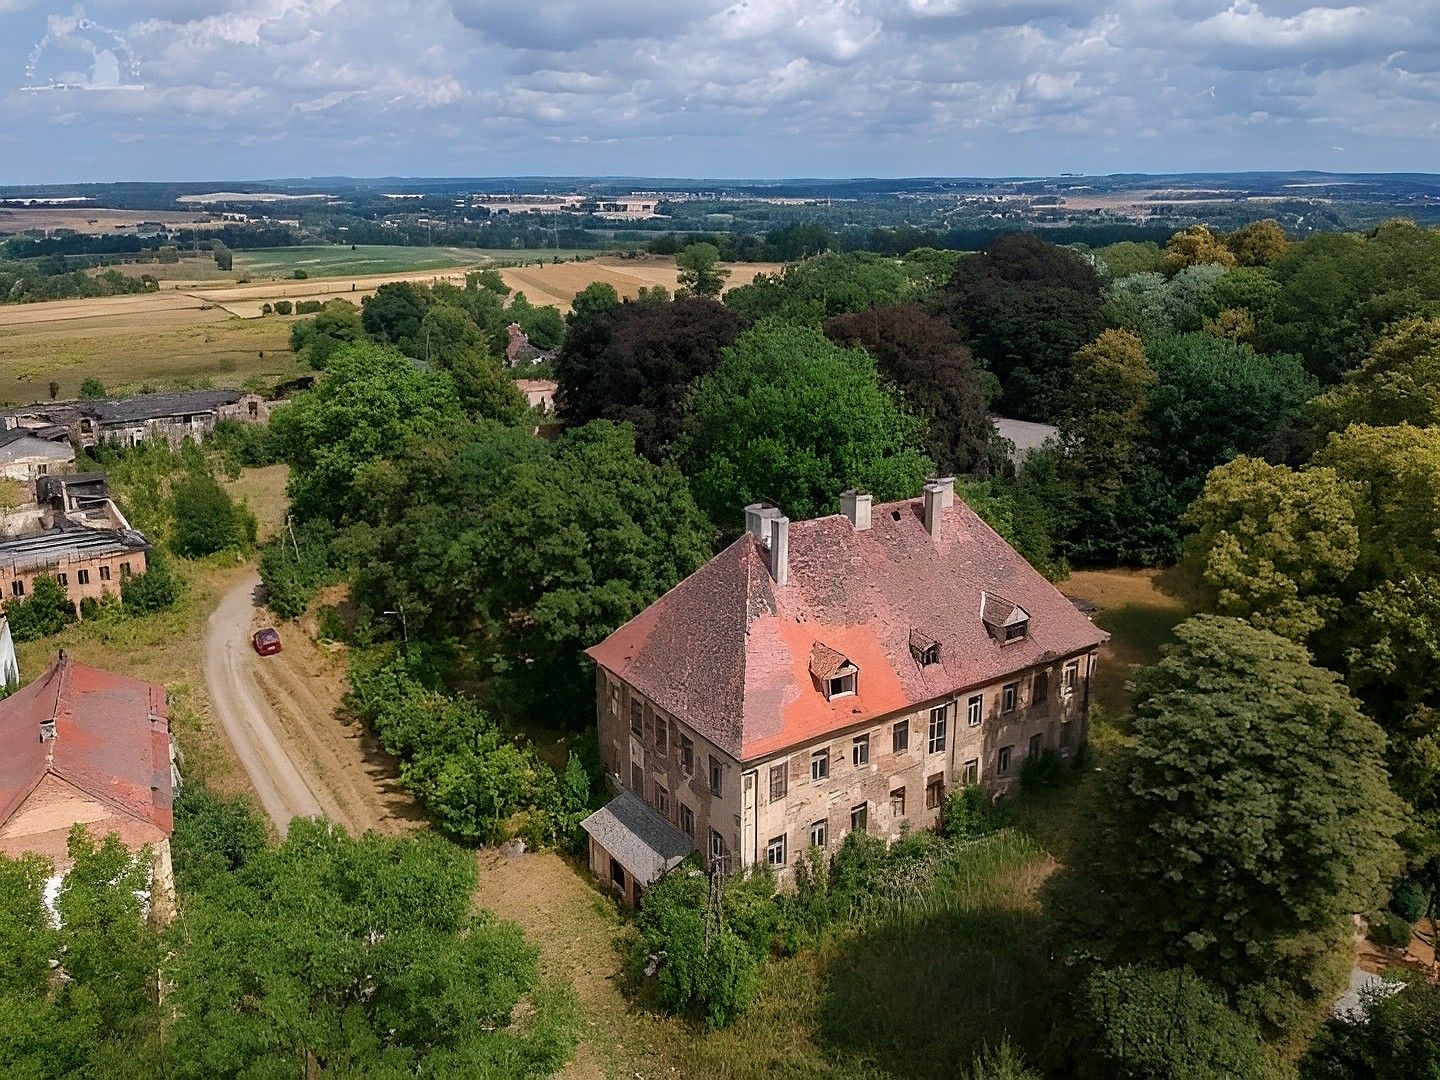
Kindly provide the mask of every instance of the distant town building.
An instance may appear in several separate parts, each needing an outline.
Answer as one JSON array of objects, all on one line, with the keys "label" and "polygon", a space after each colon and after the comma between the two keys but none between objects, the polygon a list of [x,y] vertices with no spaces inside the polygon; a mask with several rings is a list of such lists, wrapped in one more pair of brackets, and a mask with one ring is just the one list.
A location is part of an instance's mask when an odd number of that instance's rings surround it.
[{"label": "distant town building", "polygon": [[601,757],[610,783],[622,794],[586,823],[591,869],[632,901],[674,860],[674,833],[723,870],[767,864],[786,880],[798,854],[812,846],[833,851],[847,833],[859,830],[893,841],[907,828],[935,828],[951,787],[972,784],[1000,793],[1016,783],[1025,762],[1045,754],[1072,755],[1085,740],[1094,661],[1106,636],[953,493],[953,479],[928,483],[922,498],[874,506],[869,495],[846,491],[841,514],[793,524],[773,507],[751,505],[742,537],[587,653],[597,664],[597,722]]},{"label": "distant town building", "polygon": [[533,345],[520,324],[511,322],[507,328],[507,343],[505,351],[505,365],[510,368],[532,366],[546,362],[553,356],[553,352],[546,352]]}]

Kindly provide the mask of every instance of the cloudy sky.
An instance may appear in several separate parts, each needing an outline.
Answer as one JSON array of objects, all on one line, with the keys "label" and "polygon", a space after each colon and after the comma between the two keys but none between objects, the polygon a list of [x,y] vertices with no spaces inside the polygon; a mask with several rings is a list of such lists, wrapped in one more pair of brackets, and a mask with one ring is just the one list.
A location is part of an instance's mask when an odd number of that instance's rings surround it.
[{"label": "cloudy sky", "polygon": [[1440,0],[1395,0],[1328,6],[1301,0],[575,0],[89,0],[81,7],[53,0],[0,0],[0,182],[404,175],[614,174],[710,177],[956,175],[1295,168],[1440,171]]}]

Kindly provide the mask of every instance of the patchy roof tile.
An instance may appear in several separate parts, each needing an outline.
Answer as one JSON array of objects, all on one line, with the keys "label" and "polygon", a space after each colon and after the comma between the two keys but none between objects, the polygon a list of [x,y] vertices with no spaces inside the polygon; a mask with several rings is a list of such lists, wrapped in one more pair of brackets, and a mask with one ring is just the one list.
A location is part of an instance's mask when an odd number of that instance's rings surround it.
[{"label": "patchy roof tile", "polygon": [[[766,551],[747,533],[587,653],[597,662],[739,760],[749,761],[851,725],[933,701],[1043,662],[1089,649],[1108,638],[959,499],[942,511],[934,538],[924,528],[922,499],[875,506],[871,529],[858,531],[840,514],[789,525],[789,584],[778,587],[767,570]],[[817,646],[846,658],[863,673],[855,694],[827,701],[811,678]],[[982,618],[982,596],[999,597],[1029,618],[1026,636],[1006,643],[994,639]],[[926,665],[910,651],[915,627],[940,646],[937,661]]]},{"label": "patchy roof tile", "polygon": [[[162,687],[75,663],[62,652],[43,675],[0,703],[0,827],[6,824],[47,775],[57,777],[127,816],[147,822],[168,836],[172,826],[172,792],[166,694]],[[41,725],[54,722],[54,738],[41,740]]]}]

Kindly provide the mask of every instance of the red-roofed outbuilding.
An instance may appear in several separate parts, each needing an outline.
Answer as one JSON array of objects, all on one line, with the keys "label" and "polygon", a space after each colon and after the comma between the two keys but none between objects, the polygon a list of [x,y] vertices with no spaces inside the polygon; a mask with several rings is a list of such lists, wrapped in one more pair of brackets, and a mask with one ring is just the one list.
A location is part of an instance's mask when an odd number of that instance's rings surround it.
[{"label": "red-roofed outbuilding", "polygon": [[81,823],[97,839],[114,832],[131,851],[152,847],[168,869],[168,841],[172,828],[173,770],[164,687],[76,663],[62,651],[44,674],[0,703],[0,853],[13,857],[32,851],[52,860],[60,874],[68,870],[67,839],[71,827]]},{"label": "red-roofed outbuilding", "polygon": [[[747,533],[587,653],[597,663],[598,721],[602,756],[611,778],[685,833],[697,849],[734,867],[767,862],[783,874],[808,845],[833,846],[854,827],[893,839],[903,826],[932,827],[950,785],[976,782],[998,792],[1016,781],[1025,758],[1045,753],[1069,756],[1083,743],[1094,659],[1106,636],[941,481],[927,485],[923,498],[875,506],[866,494],[844,493],[841,514],[792,524],[773,507],[747,507]],[[591,853],[603,876],[614,877],[608,854]]]}]

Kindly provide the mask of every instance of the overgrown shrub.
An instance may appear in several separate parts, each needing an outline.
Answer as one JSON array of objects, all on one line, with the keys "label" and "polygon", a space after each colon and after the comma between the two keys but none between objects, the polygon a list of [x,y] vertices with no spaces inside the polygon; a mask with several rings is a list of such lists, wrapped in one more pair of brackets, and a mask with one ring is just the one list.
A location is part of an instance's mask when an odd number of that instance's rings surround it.
[{"label": "overgrown shrub", "polygon": [[186,784],[174,804],[174,830],[172,840],[175,873],[183,890],[203,888],[205,882],[217,875],[238,870],[256,853],[264,849],[267,843],[267,832],[264,820],[246,796],[224,797],[196,784]]},{"label": "overgrown shrub", "polygon": [[245,549],[254,543],[257,525],[254,515],[242,504],[237,504],[207,469],[191,470],[173,485],[171,500],[173,523],[172,546],[179,555],[194,558],[229,549]]},{"label": "overgrown shrub", "polygon": [[1413,924],[1425,915],[1431,900],[1431,889],[1426,883],[1411,877],[1401,881],[1393,891],[1389,904],[1390,910],[1408,923]]},{"label": "overgrown shrub", "polygon": [[1387,947],[1402,949],[1408,946],[1412,937],[1412,924],[1392,911],[1381,911],[1367,917],[1370,937],[1377,944]]},{"label": "overgrown shrub", "polygon": [[1257,1028],[1230,1009],[1221,994],[1185,968],[1163,969],[1136,965],[1094,971],[1081,986],[1076,1004],[1082,1029],[1088,1037],[1082,1058],[1082,1075],[1113,1080],[1219,1080],[1224,1077],[1263,1080],[1286,1076],[1263,1042]]},{"label": "overgrown shrub", "polygon": [[318,313],[321,309],[323,305],[321,301],[317,300],[304,300],[295,302],[294,309],[296,315],[306,315]]},{"label": "overgrown shrub", "polygon": [[1033,790],[1055,786],[1073,777],[1073,773],[1067,766],[1067,761],[1052,749],[1047,749],[1038,756],[1028,757],[1022,765],[1021,774],[1022,789]]},{"label": "overgrown shrub", "polygon": [[590,807],[590,782],[582,763],[573,756],[562,778],[530,749],[511,740],[472,699],[448,696],[424,685],[403,656],[378,663],[359,658],[352,662],[346,706],[376,734],[385,748],[401,759],[401,779],[447,832],[468,840],[490,843],[519,834],[535,847],[569,839]]},{"label": "overgrown shrub", "polygon": [[273,306],[275,314],[285,316],[292,314],[293,308],[292,302],[287,300],[276,300]]},{"label": "overgrown shrub", "polygon": [[33,581],[31,595],[24,600],[12,601],[5,606],[5,613],[9,621],[14,640],[18,642],[30,641],[58,633],[77,619],[75,608],[66,591],[55,578],[47,575],[37,575]]},{"label": "overgrown shrub", "polygon": [[171,567],[168,558],[160,548],[153,548],[147,555],[147,569],[145,573],[126,577],[121,582],[121,594],[123,607],[136,614],[149,614],[172,606],[180,596],[180,584]]},{"label": "overgrown shrub", "polygon": [[1365,995],[1365,1019],[1331,1019],[1314,1039],[1299,1068],[1303,1080],[1415,1080],[1440,1076],[1440,984],[1423,976],[1413,977],[1398,993],[1388,987]]},{"label": "overgrown shrub", "polygon": [[268,424],[246,423],[233,420],[223,420],[218,422],[207,439],[207,449],[218,452],[230,466],[256,468],[275,464],[281,460],[281,450]]},{"label": "overgrown shrub", "polygon": [[999,813],[990,797],[979,785],[970,784],[951,788],[942,811],[941,831],[946,838],[952,840],[972,839],[994,832],[999,826]]},{"label": "overgrown shrub", "polygon": [[260,553],[259,572],[266,591],[268,606],[283,619],[294,619],[303,614],[318,589],[338,579],[340,570],[332,561],[328,534],[321,528],[310,529],[283,534],[265,544]]}]

